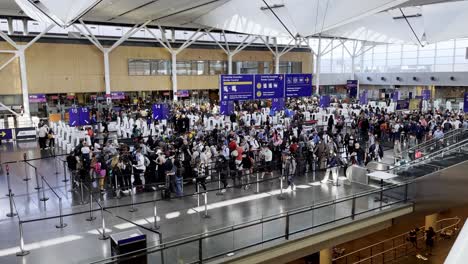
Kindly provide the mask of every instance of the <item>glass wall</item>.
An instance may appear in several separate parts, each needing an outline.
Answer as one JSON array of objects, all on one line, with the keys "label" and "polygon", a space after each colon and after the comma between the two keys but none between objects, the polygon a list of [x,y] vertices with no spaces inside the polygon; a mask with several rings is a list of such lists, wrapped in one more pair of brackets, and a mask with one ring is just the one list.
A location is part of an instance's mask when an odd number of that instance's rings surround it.
[{"label": "glass wall", "polygon": [[[227,74],[227,61],[207,61],[203,60],[189,61],[181,61],[177,61],[177,74],[182,76],[187,75],[214,75]],[[134,59],[128,59],[128,70],[130,76],[166,75],[171,75],[171,62],[164,60]],[[233,74],[266,74],[274,72],[274,62],[256,61],[236,61],[232,66]],[[280,73],[302,73],[302,62],[281,61],[279,66],[280,68]]]},{"label": "glass wall", "polygon": [[364,72],[453,72],[468,71],[468,60],[466,56],[468,44],[468,39],[454,39],[433,44],[429,44],[423,47],[416,45],[402,45],[386,44],[374,46],[368,46],[366,51],[359,59],[357,63],[359,71]]}]

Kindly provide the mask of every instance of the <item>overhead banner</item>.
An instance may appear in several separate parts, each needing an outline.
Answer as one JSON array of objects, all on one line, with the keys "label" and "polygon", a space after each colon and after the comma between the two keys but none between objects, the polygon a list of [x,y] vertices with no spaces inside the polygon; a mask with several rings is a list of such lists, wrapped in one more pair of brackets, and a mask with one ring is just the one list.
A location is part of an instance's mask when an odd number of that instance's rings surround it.
[{"label": "overhead banner", "polygon": [[125,93],[123,92],[111,92],[111,99],[114,100],[120,100],[125,99]]},{"label": "overhead banner", "polygon": [[221,101],[248,100],[254,100],[254,75],[220,75],[221,81]]},{"label": "overhead banner", "polygon": [[0,129],[0,140],[9,140],[13,138],[12,131],[12,129]]},{"label": "overhead banner", "polygon": [[360,96],[359,98],[359,102],[361,105],[365,105],[368,104],[368,96],[367,91],[363,91]]},{"label": "overhead banner", "polygon": [[44,94],[36,94],[34,95],[29,95],[29,102],[32,103],[43,103],[47,102],[46,97],[46,95]]},{"label": "overhead banner", "polygon": [[189,97],[190,95],[189,90],[180,90],[176,92],[177,97],[186,98],[184,97]]},{"label": "overhead banner", "polygon": [[467,113],[468,113],[468,93],[465,93],[464,96],[464,112]]},{"label": "overhead banner", "polygon": [[330,105],[330,96],[326,95],[322,95],[324,96],[320,96],[320,106],[321,108],[325,107],[329,107]]},{"label": "overhead banner", "polygon": [[348,94],[350,98],[355,98],[357,97],[358,85],[358,80],[347,80],[346,89],[347,87]]},{"label": "overhead banner", "polygon": [[272,110],[275,112],[279,111],[284,110],[285,106],[285,99],[283,98],[275,98],[271,100],[273,101],[272,102],[271,109]]},{"label": "overhead banner", "polygon": [[220,104],[220,114],[223,115],[227,116],[232,114],[234,111],[234,102],[232,101],[221,101]]},{"label": "overhead banner", "polygon": [[155,120],[165,120],[169,119],[169,109],[167,104],[153,104],[152,109],[152,113],[154,121]]},{"label": "overhead banner", "polygon": [[398,102],[396,101],[400,100],[400,92],[398,91],[394,91],[392,95],[392,99],[394,102]]},{"label": "overhead banner", "polygon": [[255,75],[255,99],[265,99],[280,98],[284,98],[284,74],[263,74],[261,75]]},{"label": "overhead banner", "polygon": [[312,74],[286,74],[285,77],[286,81],[285,88],[285,96],[288,97],[307,97],[312,95]]},{"label": "overhead banner", "polygon": [[409,109],[410,101],[408,100],[398,100],[396,104],[396,110],[407,110]]},{"label": "overhead banner", "polygon": [[422,90],[421,93],[422,99],[425,100],[430,100],[431,98],[431,90]]}]

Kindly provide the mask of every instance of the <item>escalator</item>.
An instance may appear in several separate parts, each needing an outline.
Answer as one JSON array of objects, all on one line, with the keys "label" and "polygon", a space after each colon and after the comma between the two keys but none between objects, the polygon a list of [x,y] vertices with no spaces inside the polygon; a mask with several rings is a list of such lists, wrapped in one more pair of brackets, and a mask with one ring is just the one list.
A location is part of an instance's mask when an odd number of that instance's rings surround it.
[{"label": "escalator", "polygon": [[405,195],[415,203],[415,211],[428,213],[437,212],[449,208],[468,204],[468,196],[466,196],[466,186],[468,186],[468,141],[467,130],[454,134],[450,135],[444,139],[427,144],[422,148],[424,151],[420,158],[409,160],[401,160],[393,165],[373,162],[368,165],[367,169],[371,172],[378,171],[398,175],[385,183],[385,185],[392,184],[410,183],[409,193],[405,194],[396,191],[387,195],[391,198],[400,198]]}]

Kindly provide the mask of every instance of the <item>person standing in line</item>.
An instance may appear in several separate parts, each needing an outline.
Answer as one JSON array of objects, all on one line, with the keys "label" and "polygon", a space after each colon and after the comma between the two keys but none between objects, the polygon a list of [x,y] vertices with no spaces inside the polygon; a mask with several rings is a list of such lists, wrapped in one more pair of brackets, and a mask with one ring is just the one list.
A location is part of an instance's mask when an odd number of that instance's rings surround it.
[{"label": "person standing in line", "polygon": [[46,144],[48,133],[48,129],[47,125],[44,125],[39,128],[38,138],[39,136],[39,145],[40,149],[46,149]]}]

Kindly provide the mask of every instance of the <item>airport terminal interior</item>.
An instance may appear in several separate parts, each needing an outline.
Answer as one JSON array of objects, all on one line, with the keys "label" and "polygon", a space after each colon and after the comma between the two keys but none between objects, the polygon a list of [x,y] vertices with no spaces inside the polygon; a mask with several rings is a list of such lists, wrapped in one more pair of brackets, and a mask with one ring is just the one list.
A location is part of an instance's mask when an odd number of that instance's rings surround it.
[{"label": "airport terminal interior", "polygon": [[348,264],[401,263],[468,264],[468,195],[468,15],[468,0],[4,0],[0,2],[0,264],[86,263],[177,264],[200,263]]}]

